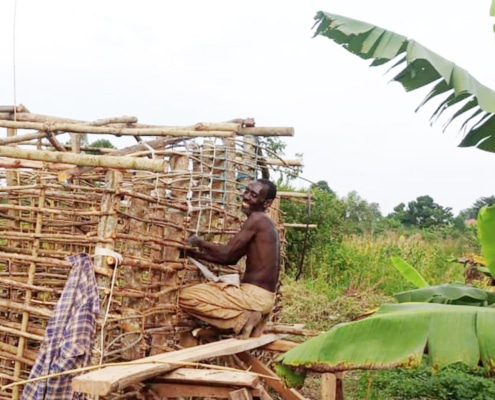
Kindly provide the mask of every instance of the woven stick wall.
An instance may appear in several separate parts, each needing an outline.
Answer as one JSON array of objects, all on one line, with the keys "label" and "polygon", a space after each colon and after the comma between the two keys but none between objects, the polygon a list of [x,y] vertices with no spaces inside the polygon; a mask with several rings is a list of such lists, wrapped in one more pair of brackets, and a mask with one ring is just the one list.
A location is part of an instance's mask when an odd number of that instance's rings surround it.
[{"label": "woven stick wall", "polygon": [[[187,237],[194,233],[216,242],[226,242],[243,224],[239,208],[239,196],[245,183],[266,174],[270,165],[295,165],[299,163],[277,159],[273,154],[267,158],[259,145],[259,136],[292,135],[292,128],[256,128],[253,120],[237,120],[229,123],[199,124],[189,127],[164,127],[137,124],[137,118],[127,117],[88,122],[70,120],[31,114],[23,107],[0,107],[0,127],[6,128],[7,136],[0,139],[0,232],[0,379],[2,385],[27,378],[38,352],[50,315],[62,291],[71,267],[65,258],[77,253],[97,254],[101,248],[113,250],[124,256],[114,275],[113,258],[99,255],[94,256],[102,311],[98,323],[94,363],[136,359],[149,355],[177,349],[183,332],[191,329],[193,321],[177,309],[177,292],[182,287],[196,283],[202,279],[195,268],[180,256]],[[102,155],[88,155],[79,145],[78,134],[134,135],[139,144]],[[0,399],[18,399],[22,388],[18,386],[0,392]],[[283,234],[277,199],[270,212]],[[63,145],[56,136],[71,132],[71,146]]]}]

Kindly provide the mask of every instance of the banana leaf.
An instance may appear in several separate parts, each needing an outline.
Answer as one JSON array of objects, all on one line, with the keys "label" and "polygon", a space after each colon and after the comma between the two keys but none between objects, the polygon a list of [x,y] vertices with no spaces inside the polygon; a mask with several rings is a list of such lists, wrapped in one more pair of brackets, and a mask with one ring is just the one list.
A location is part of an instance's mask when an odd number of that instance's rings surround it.
[{"label": "banana leaf", "polygon": [[[323,372],[333,372],[360,369],[387,369],[397,367],[411,368],[420,365],[423,355],[427,349],[432,369],[437,370],[453,363],[461,362],[473,368],[481,364],[495,373],[495,309],[477,307],[424,303],[383,304],[376,313],[363,320],[336,325],[328,331],[303,343],[280,356],[276,361],[282,368],[275,369],[285,383],[297,382],[293,375],[300,374],[302,380],[306,371]],[[283,375],[289,368],[292,376]]]},{"label": "banana leaf", "polygon": [[394,294],[394,296],[399,303],[416,302],[437,303],[444,304],[461,305],[485,307],[495,304],[495,293],[470,286],[462,284],[441,284],[443,285],[431,286]]},{"label": "banana leaf", "polygon": [[422,275],[412,266],[400,257],[398,256],[391,256],[390,259],[393,265],[401,274],[407,281],[411,283],[415,286],[419,288],[429,286],[428,282],[424,279]]},{"label": "banana leaf", "polygon": [[316,25],[314,36],[324,36],[334,41],[350,52],[364,59],[372,59],[371,67],[389,63],[394,71],[393,80],[402,84],[406,91],[410,91],[429,86],[430,90],[417,109],[441,95],[443,100],[439,102],[431,118],[433,123],[447,110],[452,112],[444,125],[445,129],[454,119],[462,122],[461,131],[466,133],[458,146],[463,147],[474,147],[491,152],[495,152],[495,92],[479,82],[465,70],[413,40],[396,33],[368,23],[335,14],[319,11],[316,16]]},{"label": "banana leaf", "polygon": [[491,206],[485,206],[481,208],[478,214],[477,221],[478,236],[481,246],[482,254],[492,277],[495,277],[495,205]]}]

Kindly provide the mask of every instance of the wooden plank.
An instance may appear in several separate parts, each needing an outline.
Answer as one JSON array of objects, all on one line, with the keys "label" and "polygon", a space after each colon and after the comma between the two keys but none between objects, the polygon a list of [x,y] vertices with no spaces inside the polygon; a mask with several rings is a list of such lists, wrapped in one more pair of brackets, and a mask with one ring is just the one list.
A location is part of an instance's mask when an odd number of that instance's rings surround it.
[{"label": "wooden plank", "polygon": [[230,355],[260,347],[281,338],[277,335],[273,334],[266,334],[259,337],[242,340],[234,339],[228,339],[190,348],[183,349],[178,351],[160,354],[133,361],[119,365],[106,367],[96,371],[81,375],[73,379],[72,386],[74,391],[97,396],[104,396],[108,394],[112,391],[122,389],[132,383],[141,381],[164,373],[179,368],[181,362],[197,362],[209,358]]},{"label": "wooden plank", "polygon": [[243,389],[236,390],[229,393],[229,400],[252,400],[253,398],[251,394],[246,388],[241,388]]},{"label": "wooden plank", "polygon": [[154,384],[151,386],[154,393],[158,395],[160,399],[179,398],[197,397],[204,398],[219,398],[228,399],[229,395],[233,388],[216,386],[202,385],[178,384],[161,383],[159,384]]},{"label": "wooden plank", "polygon": [[320,391],[321,389],[321,400],[336,400],[337,379],[335,374],[329,373],[322,373],[321,376]]},{"label": "wooden plank", "polygon": [[197,384],[201,384],[233,386],[249,387],[254,388],[259,384],[260,378],[255,374],[249,372],[239,371],[226,371],[211,369],[183,368],[179,368],[151,381],[150,383],[161,382],[166,383]]},{"label": "wooden plank", "polygon": [[343,378],[344,372],[337,372],[335,373],[336,379],[336,400],[344,400],[344,393]]},{"label": "wooden plank", "polygon": [[260,350],[264,350],[280,352],[284,352],[288,351],[297,346],[301,344],[292,341],[286,340],[277,340],[262,347]]},{"label": "wooden plank", "polygon": [[259,384],[253,393],[255,396],[260,398],[260,400],[274,400],[261,384]]},{"label": "wooden plank", "polygon": [[273,389],[278,393],[281,394],[284,400],[309,400],[302,396],[297,390],[293,389],[289,389],[285,387],[278,376],[274,372],[255,357],[250,354],[246,352],[244,352],[237,355],[244,363],[251,366],[251,371],[268,376],[275,378],[273,379],[266,379],[266,383]]}]

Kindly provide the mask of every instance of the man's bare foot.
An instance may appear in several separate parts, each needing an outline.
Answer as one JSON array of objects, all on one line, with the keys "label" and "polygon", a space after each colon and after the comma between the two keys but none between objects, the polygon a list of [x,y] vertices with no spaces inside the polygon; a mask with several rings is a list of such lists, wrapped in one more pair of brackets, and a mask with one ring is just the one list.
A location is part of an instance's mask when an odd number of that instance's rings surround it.
[{"label": "man's bare foot", "polygon": [[253,330],[260,321],[262,317],[262,316],[261,312],[256,311],[252,311],[246,323],[237,337],[239,339],[248,339],[253,331]]},{"label": "man's bare foot", "polygon": [[268,321],[269,315],[270,314],[265,314],[260,320],[253,330],[250,337],[258,337],[262,335],[265,327]]}]

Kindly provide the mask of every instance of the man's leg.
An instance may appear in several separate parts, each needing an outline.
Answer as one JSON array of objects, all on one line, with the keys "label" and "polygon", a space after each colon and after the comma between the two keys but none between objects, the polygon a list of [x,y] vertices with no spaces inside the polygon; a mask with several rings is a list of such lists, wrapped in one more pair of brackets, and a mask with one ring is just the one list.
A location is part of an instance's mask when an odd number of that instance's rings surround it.
[{"label": "man's leg", "polygon": [[262,316],[261,312],[255,311],[248,311],[245,313],[249,313],[249,315],[247,321],[240,332],[238,336],[237,335],[238,339],[248,339],[251,335],[253,331],[253,330],[260,322],[262,318]]},{"label": "man's leg", "polygon": [[259,323],[256,325],[251,334],[251,337],[258,337],[262,335],[265,327],[268,321],[270,314],[266,314],[264,315],[263,315]]}]

